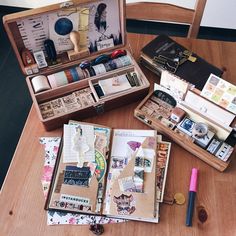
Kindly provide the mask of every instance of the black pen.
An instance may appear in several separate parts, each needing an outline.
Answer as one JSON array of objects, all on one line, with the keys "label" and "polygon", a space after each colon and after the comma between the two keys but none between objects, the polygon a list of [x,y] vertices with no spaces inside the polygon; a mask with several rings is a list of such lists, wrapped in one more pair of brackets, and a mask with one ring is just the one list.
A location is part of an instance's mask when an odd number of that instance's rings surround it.
[{"label": "black pen", "polygon": [[192,169],[190,184],[189,193],[188,204],[187,211],[186,222],[186,226],[192,226],[192,219],[194,208],[194,203],[197,190],[198,171],[196,168],[195,168]]}]

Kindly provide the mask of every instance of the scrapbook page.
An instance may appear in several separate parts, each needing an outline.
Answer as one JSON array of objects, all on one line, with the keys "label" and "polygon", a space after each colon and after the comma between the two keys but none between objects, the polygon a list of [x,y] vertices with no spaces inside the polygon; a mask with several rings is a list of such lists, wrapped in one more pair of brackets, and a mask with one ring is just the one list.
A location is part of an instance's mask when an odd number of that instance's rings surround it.
[{"label": "scrapbook page", "polygon": [[110,129],[106,127],[96,126],[80,123],[74,123],[72,122],[68,125],[64,125],[64,130],[63,141],[61,145],[60,151],[55,173],[49,194],[49,208],[74,212],[88,213],[95,214],[101,212],[101,205],[103,201],[103,196],[105,180],[105,176],[107,165],[107,155],[110,139]]},{"label": "scrapbook page", "polygon": [[[100,224],[121,223],[127,220],[120,219],[110,218],[112,217],[97,216],[82,214],[73,213],[57,211],[53,210],[49,210],[47,213],[47,225],[59,225],[66,224],[73,225],[96,224]],[[45,152],[44,159],[44,164],[42,178],[41,180],[42,184],[44,197],[47,198],[47,196],[55,164],[60,143],[61,138],[57,137],[40,137],[39,141],[44,147]]]},{"label": "scrapbook page", "polygon": [[[51,210],[60,210],[75,213],[81,213],[99,215],[105,215],[118,218],[158,222],[159,214],[159,204],[157,203],[156,194],[157,188],[155,179],[157,179],[156,174],[157,161],[156,156],[157,140],[156,131],[152,130],[113,130],[111,150],[110,158],[108,156],[111,133],[110,128],[85,123],[71,122],[67,125],[64,125],[63,137],[46,204],[46,209]],[[145,200],[145,208],[142,207]]]},{"label": "scrapbook page", "polygon": [[[156,174],[156,169],[155,165],[156,161],[156,133],[152,130],[144,131],[146,130],[113,130],[113,138],[109,169],[107,181],[106,194],[106,201],[105,214],[108,215],[117,216],[125,218],[137,219],[144,218],[155,218],[156,214],[155,209],[156,202],[155,197],[155,192],[156,188],[154,179]],[[145,201],[145,207],[142,206]]]}]

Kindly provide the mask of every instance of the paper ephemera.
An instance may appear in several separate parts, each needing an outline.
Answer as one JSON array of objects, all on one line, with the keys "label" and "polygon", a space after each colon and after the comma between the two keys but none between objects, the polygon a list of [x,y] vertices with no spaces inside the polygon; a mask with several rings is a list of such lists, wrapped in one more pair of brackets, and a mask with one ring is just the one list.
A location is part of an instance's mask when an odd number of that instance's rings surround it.
[{"label": "paper ephemera", "polygon": [[[84,6],[89,8],[89,27],[88,36],[90,48],[90,52],[98,51],[107,48],[109,48],[122,43],[120,36],[121,29],[120,25],[119,16],[119,1],[102,0],[104,1],[96,1],[89,3]],[[101,4],[105,8],[101,12]],[[101,14],[101,17],[98,16]]]},{"label": "paper ephemera", "polygon": [[220,78],[213,74],[211,74],[208,79],[201,93],[202,96],[205,97],[211,101],[222,107],[227,110],[235,114],[236,114],[236,86]]},{"label": "paper ephemera", "polygon": [[[70,225],[95,224],[120,223],[124,222],[127,220],[109,218],[100,216],[92,216],[88,215],[71,213],[67,213],[56,211],[49,210],[47,213],[47,224],[50,225],[66,224]],[[45,199],[47,195],[55,163],[60,142],[61,139],[58,137],[40,137],[40,143],[44,145],[45,152],[44,161],[44,166],[42,178],[42,182]],[[89,199],[83,198],[77,196],[65,195],[61,195],[61,201],[68,201],[77,202],[85,204],[89,204]]]},{"label": "paper ephemera", "polygon": [[63,162],[65,163],[78,162],[78,167],[82,167],[84,162],[95,162],[94,135],[94,127],[90,125],[84,125],[80,124],[78,125],[64,125],[64,134],[63,139],[64,143],[63,152]]},{"label": "paper ephemera", "polygon": [[54,111],[50,102],[46,102],[46,103],[41,104],[40,103],[39,108],[41,112],[42,118],[45,119],[52,117],[55,115]]},{"label": "paper ephemera", "polygon": [[65,51],[72,50],[74,46],[70,40],[69,33],[72,31],[78,31],[79,29],[79,13],[76,11],[72,10],[70,13],[69,11],[65,12],[61,11],[61,12],[50,13],[48,17],[49,19],[49,26],[50,24],[49,31],[49,35],[51,40],[53,40],[57,53],[60,53]]},{"label": "paper ephemera", "polygon": [[64,113],[66,112],[66,108],[64,104],[62,99],[60,98],[53,100],[49,103],[51,103],[51,106],[53,110],[55,115],[59,115]]},{"label": "paper ephemera", "polygon": [[44,41],[49,38],[48,16],[45,14],[46,15],[41,15],[33,16],[17,21],[17,25],[21,36],[23,40],[24,46],[32,52],[40,51],[45,50],[44,45]]},{"label": "paper ephemera", "polygon": [[55,99],[51,101],[40,104],[39,106],[43,119],[46,119],[55,116],[65,115],[68,112],[76,111],[82,108],[90,106],[94,104],[95,102],[91,92],[90,88],[87,88],[80,90],[66,96],[59,98]]},{"label": "paper ephemera", "polygon": [[171,143],[169,142],[160,141],[157,145],[157,185],[156,183],[157,191],[157,202],[163,202],[164,193],[166,180],[167,173],[169,161],[171,145]]},{"label": "paper ephemera", "polygon": [[160,85],[166,88],[171,91],[172,96],[176,98],[177,99],[183,100],[184,97],[190,85],[189,84],[178,77],[172,74],[167,71],[162,71]]},{"label": "paper ephemera", "polygon": [[48,193],[49,188],[55,164],[61,138],[57,137],[42,137],[39,139],[40,143],[40,144],[44,145],[45,153],[44,157],[44,161],[43,174],[41,180],[43,188],[44,196],[46,197]]},{"label": "paper ephemera", "polygon": [[76,98],[78,103],[81,104],[81,107],[86,107],[95,103],[93,96],[92,98],[91,90],[86,88],[87,89],[80,90],[73,93]]}]

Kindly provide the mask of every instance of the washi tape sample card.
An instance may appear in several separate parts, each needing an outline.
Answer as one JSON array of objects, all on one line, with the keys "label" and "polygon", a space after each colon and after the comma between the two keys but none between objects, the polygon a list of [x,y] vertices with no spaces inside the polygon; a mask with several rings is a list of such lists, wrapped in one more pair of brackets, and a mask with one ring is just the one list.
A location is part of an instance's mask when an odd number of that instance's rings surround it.
[{"label": "washi tape sample card", "polygon": [[227,110],[235,114],[236,114],[236,86],[226,81],[221,78],[216,76],[213,74],[211,74],[206,83],[201,93],[202,96],[205,97],[211,101],[222,107]]}]

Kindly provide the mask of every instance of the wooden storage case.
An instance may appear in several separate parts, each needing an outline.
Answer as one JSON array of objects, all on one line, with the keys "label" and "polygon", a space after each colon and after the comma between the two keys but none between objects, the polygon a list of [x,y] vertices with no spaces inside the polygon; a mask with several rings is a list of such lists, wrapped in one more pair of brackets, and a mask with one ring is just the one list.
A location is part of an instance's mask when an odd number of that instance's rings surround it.
[{"label": "wooden storage case", "polygon": [[[151,91],[145,98],[137,107],[134,112],[134,116],[142,122],[154,129],[165,135],[171,139],[185,149],[200,159],[216,169],[222,172],[227,168],[231,161],[234,156],[235,158],[235,146],[234,149],[227,161],[224,161],[218,158],[201,147],[194,143],[194,139],[186,134],[184,136],[181,131],[177,131],[176,124],[172,125],[174,123],[167,119],[164,122],[157,118],[152,117],[152,115],[145,112],[142,108],[150,99],[153,95],[155,91]],[[209,127],[213,128],[216,134],[220,133],[224,136],[228,136],[233,129],[232,127],[235,122],[235,117],[230,126],[224,126],[221,124],[217,123],[216,119],[208,119],[210,118],[205,116],[200,112],[198,112],[190,107],[183,104],[179,106],[186,112],[186,116],[191,118],[192,120],[194,116],[195,122],[203,122],[210,126]],[[189,91],[201,97],[200,94],[200,90],[192,88],[190,88]]]},{"label": "wooden storage case", "polygon": [[[126,47],[125,9],[125,0],[109,0],[99,1],[81,0],[79,1],[69,2],[62,4],[57,4],[36,9],[29,10],[5,16],[3,20],[5,28],[20,65],[22,71],[26,76],[27,70],[22,58],[22,51],[26,48],[34,52],[34,47],[27,48],[27,42],[34,40],[37,42],[37,38],[33,35],[23,32],[19,22],[26,22],[35,18],[47,17],[48,31],[50,31],[52,27],[49,23],[50,14],[57,14],[68,11],[73,11],[80,15],[80,10],[84,7],[90,8],[89,9],[88,40],[91,35],[90,28],[94,21],[96,14],[95,8],[101,3],[107,4],[107,11],[117,11],[117,9],[111,9],[113,5],[118,7],[118,19],[116,19],[119,23],[119,34],[116,39],[119,38],[119,41],[113,39],[113,45],[101,50],[89,50],[89,53],[83,53],[75,60],[68,59],[67,51],[63,51],[57,54],[57,64],[38,69],[38,72],[26,77],[27,84],[35,107],[37,111],[39,118],[47,130],[50,130],[58,127],[65,123],[70,119],[82,119],[90,116],[99,114],[109,110],[143,98],[148,92],[150,84],[129,52]],[[75,67],[85,60],[93,61],[99,56],[103,54],[109,55],[113,52],[119,49],[126,50],[127,54],[131,59],[131,63],[120,68],[117,67],[113,70],[61,86],[44,91],[35,93],[32,84],[32,80],[35,76],[40,75],[46,76]],[[43,116],[40,109],[41,104],[49,102],[55,99],[61,98],[86,88],[90,89],[94,99],[93,103],[58,114],[48,117]],[[128,72],[136,72],[140,86],[133,86],[129,89],[123,91],[99,98],[94,88],[95,84],[102,80],[126,74]],[[107,22],[106,28],[110,30],[113,27]],[[100,34],[105,35],[104,32]],[[48,33],[47,38],[50,34]]]}]

